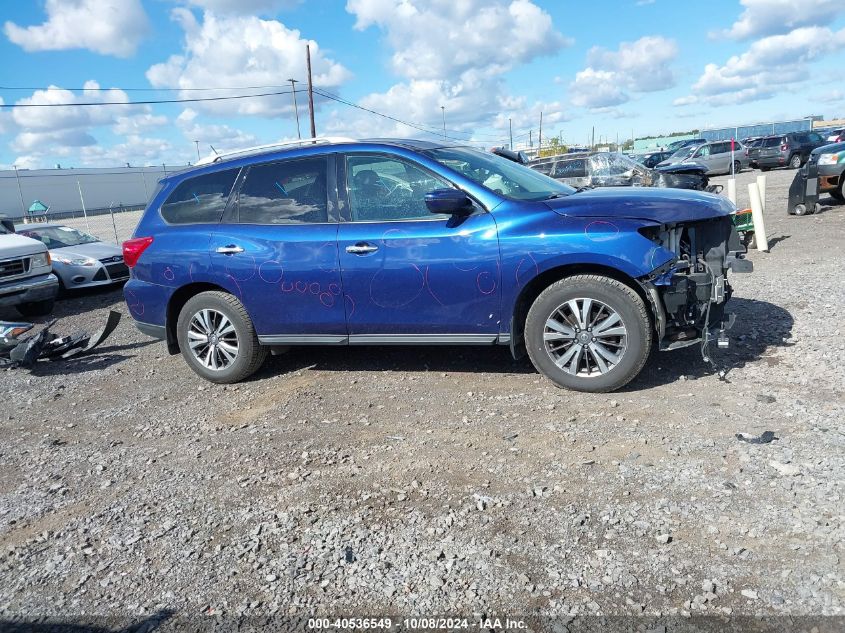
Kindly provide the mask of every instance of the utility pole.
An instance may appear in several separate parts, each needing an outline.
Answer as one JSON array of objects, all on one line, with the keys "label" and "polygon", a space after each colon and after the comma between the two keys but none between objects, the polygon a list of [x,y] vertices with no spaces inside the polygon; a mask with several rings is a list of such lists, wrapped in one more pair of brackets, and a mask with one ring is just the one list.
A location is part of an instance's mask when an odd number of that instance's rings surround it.
[{"label": "utility pole", "polygon": [[591,148],[591,151],[594,151],[595,147],[595,126],[592,126]]},{"label": "utility pole", "polygon": [[447,138],[446,133],[446,129],[445,110],[445,106],[441,106],[443,125],[443,134],[444,140]]},{"label": "utility pole", "polygon": [[509,118],[509,149],[513,151],[513,141],[512,124],[512,120],[513,119]]},{"label": "utility pole", "polygon": [[195,146],[196,144],[197,159],[198,161],[201,160],[199,146],[199,140],[194,140]]},{"label": "utility pole", "polygon": [[542,151],[542,127],[543,113],[541,110],[540,115],[539,131],[538,138],[538,145],[539,151]]},{"label": "utility pole", "polygon": [[297,80],[291,78],[287,81],[291,81],[293,103],[295,112],[298,138],[301,140],[300,124],[299,120],[297,103],[296,98],[296,94],[295,83],[297,83]]},{"label": "utility pole", "polygon": [[310,132],[312,138],[316,138],[316,133],[314,109],[313,96],[313,89],[312,74],[310,50],[310,45],[306,43],[306,55],[307,73],[308,95],[309,108],[310,122]]},{"label": "utility pole", "polygon": [[12,166],[14,167],[17,183],[22,213],[22,216],[26,216],[25,204],[23,199],[21,186],[19,172],[18,174],[18,169],[16,165]]},{"label": "utility pole", "polygon": [[533,149],[533,138],[532,134],[533,130],[529,130],[529,147],[532,147]]}]

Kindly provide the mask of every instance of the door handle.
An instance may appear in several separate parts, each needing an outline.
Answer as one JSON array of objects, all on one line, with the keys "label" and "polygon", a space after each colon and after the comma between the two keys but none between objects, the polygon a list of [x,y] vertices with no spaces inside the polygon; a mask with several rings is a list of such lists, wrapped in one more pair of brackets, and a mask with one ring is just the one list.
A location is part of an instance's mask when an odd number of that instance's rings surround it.
[{"label": "door handle", "polygon": [[218,247],[214,250],[219,254],[231,255],[244,252],[244,250],[242,247],[232,244],[224,246]]},{"label": "door handle", "polygon": [[345,248],[346,252],[352,254],[361,255],[368,254],[374,252],[378,250],[378,246],[366,243],[360,242],[354,245],[350,245]]}]

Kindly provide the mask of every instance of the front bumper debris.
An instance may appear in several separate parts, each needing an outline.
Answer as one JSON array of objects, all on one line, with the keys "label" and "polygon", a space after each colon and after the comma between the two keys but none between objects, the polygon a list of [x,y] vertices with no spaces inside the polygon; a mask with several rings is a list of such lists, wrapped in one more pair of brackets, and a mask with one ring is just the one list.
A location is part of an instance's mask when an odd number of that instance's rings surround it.
[{"label": "front bumper debris", "polygon": [[117,326],[121,317],[120,312],[110,311],[104,327],[92,335],[84,331],[65,336],[56,335],[50,331],[58,320],[51,320],[35,335],[25,337],[21,336],[34,326],[28,323],[10,323],[0,321],[0,367],[15,367],[31,368],[41,359],[56,361],[57,360],[81,357],[89,353],[107,339]]},{"label": "front bumper debris", "polygon": [[727,347],[729,343],[726,332],[733,325],[734,316],[726,311],[726,306],[732,295],[732,288],[728,279],[728,272],[747,273],[753,270],[753,263],[743,257],[746,250],[729,216],[696,222],[667,224],[644,232],[649,238],[675,254],[675,259],[654,271],[640,282],[652,305],[660,350],[671,350],[713,340],[721,347]]}]

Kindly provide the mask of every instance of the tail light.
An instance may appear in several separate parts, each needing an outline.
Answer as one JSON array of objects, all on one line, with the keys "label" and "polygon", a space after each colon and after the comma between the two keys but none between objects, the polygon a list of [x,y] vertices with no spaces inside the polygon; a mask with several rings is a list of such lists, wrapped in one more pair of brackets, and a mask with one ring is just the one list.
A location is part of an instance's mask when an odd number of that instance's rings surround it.
[{"label": "tail light", "polygon": [[123,242],[122,247],[124,262],[129,268],[134,268],[143,252],[153,243],[153,237],[141,237],[131,239]]},{"label": "tail light", "polygon": [[789,145],[787,144],[782,144],[780,148],[781,151],[788,151],[789,149]]}]

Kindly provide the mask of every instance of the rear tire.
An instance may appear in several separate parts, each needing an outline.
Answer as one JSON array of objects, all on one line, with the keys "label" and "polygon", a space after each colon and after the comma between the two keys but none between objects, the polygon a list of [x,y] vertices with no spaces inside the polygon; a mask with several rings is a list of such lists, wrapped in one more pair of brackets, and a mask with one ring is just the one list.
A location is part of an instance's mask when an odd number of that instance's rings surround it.
[{"label": "rear tire", "polygon": [[236,383],[251,375],[261,367],[267,355],[268,349],[260,345],[252,322],[242,303],[235,296],[219,291],[201,292],[188,300],[181,310],[177,321],[176,332],[181,353],[190,367],[200,376],[211,382],[225,384]]},{"label": "rear tire", "polygon": [[760,171],[765,172],[767,172],[771,170],[771,167],[762,167],[761,165],[760,170]]},{"label": "rear tire", "polygon": [[607,392],[619,389],[638,375],[646,362],[652,346],[652,323],[646,304],[633,289],[614,279],[598,275],[578,275],[555,282],[541,293],[530,308],[525,326],[525,340],[528,353],[536,369],[560,387],[587,392]]},{"label": "rear tire", "polygon": [[734,161],[733,169],[733,173],[735,174],[739,174],[742,170],[742,165],[740,161]]},{"label": "rear tire", "polygon": [[794,154],[790,159],[788,164],[790,168],[797,169],[801,167],[803,161],[800,154]]},{"label": "rear tire", "polygon": [[44,300],[21,304],[16,307],[19,313],[24,316],[31,317],[45,316],[51,313],[54,307],[55,299]]}]

